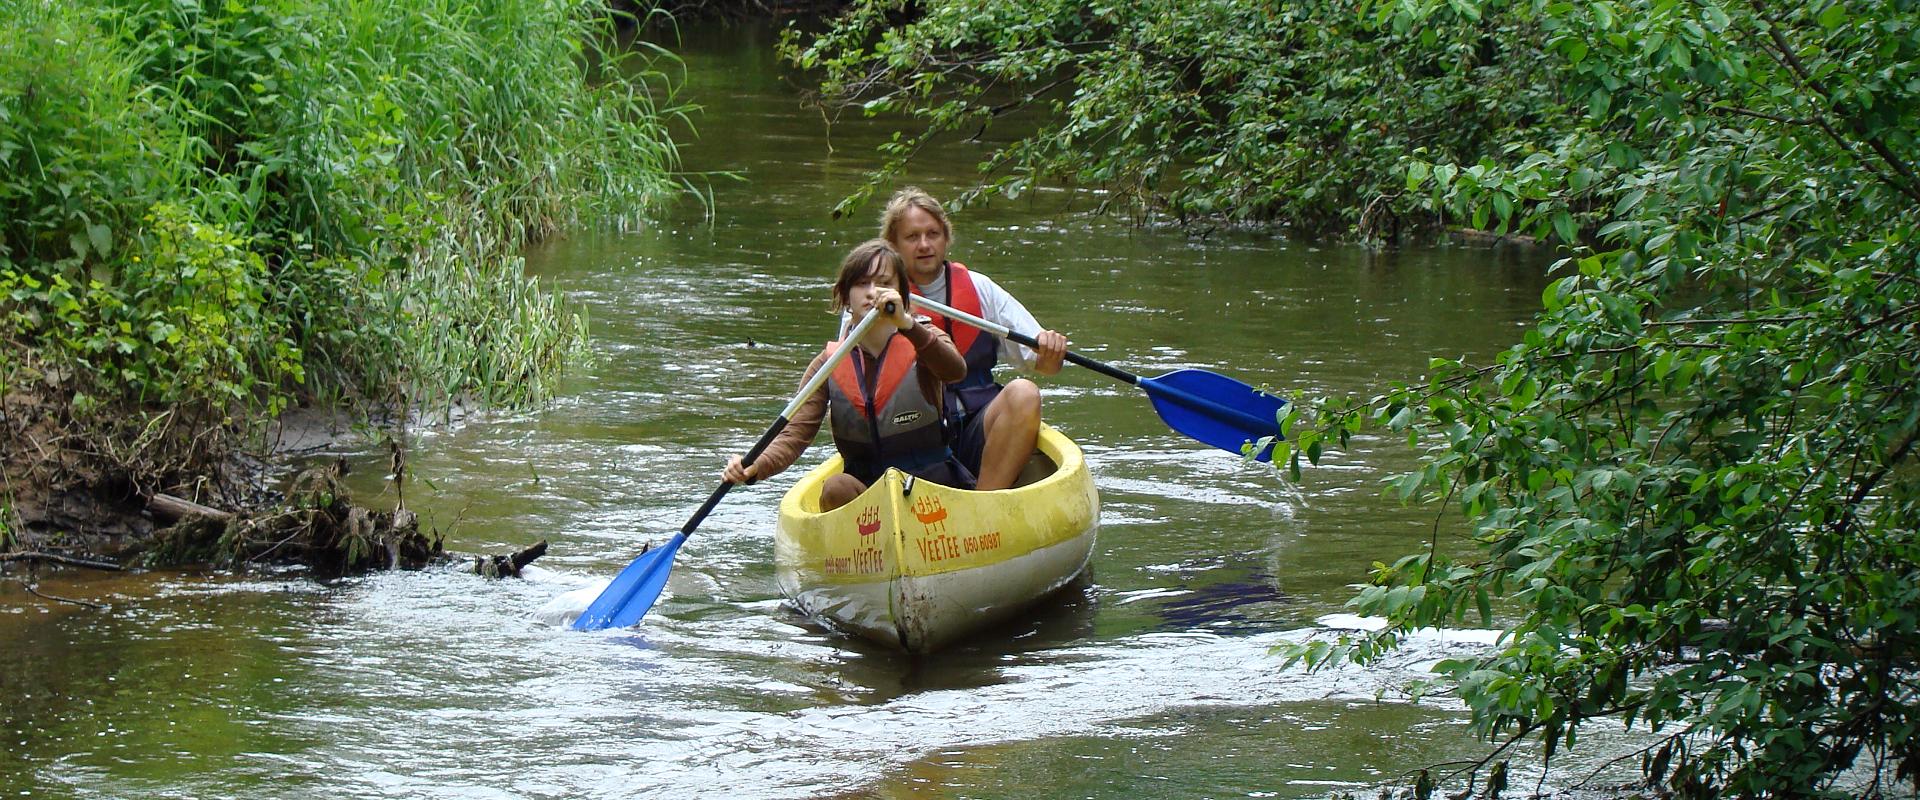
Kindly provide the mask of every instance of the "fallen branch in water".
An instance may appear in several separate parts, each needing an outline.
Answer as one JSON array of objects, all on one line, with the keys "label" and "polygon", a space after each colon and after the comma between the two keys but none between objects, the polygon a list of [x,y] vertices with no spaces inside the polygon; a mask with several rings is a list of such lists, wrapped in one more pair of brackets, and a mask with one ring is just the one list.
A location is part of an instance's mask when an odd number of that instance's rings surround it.
[{"label": "fallen branch in water", "polygon": [[232,513],[166,494],[156,493],[149,500],[147,508],[154,516],[168,522],[178,521],[192,515],[199,515],[223,522],[233,517]]},{"label": "fallen branch in water", "polygon": [[521,570],[534,560],[544,555],[548,547],[547,540],[541,540],[535,544],[511,555],[476,556],[472,572],[481,576],[494,578],[521,577]]},{"label": "fallen branch in water", "polygon": [[107,608],[107,605],[42,593],[32,584],[27,584],[26,588],[29,593],[37,597],[48,600],[78,605],[90,608],[99,609]]},{"label": "fallen branch in water", "polygon": [[51,563],[63,565],[111,571],[122,571],[123,567],[115,563],[35,551],[23,551],[19,552],[0,553],[0,562],[11,562],[18,561]]},{"label": "fallen branch in water", "polygon": [[[415,570],[460,562],[468,558],[445,553],[440,532],[422,533],[418,516],[403,506],[387,513],[352,504],[341,478],[345,466],[335,461],[302,471],[290,484],[287,502],[274,511],[235,514],[162,493],[148,499],[147,512],[173,524],[157,534],[142,563],[151,567],[205,562],[226,567],[278,563],[306,564],[324,578],[376,570]],[[469,572],[491,578],[520,577],[525,566],[545,554],[549,544],[544,540],[513,554],[471,556]]]}]

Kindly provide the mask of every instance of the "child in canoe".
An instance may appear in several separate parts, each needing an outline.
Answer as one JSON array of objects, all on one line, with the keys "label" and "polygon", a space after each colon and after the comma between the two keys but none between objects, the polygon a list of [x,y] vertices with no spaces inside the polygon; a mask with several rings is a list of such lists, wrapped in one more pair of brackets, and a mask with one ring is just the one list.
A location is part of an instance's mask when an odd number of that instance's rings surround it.
[{"label": "child in canoe", "polygon": [[[850,345],[860,349],[842,361],[820,391],[810,396],[753,464],[745,467],[737,455],[723,469],[723,479],[738,484],[770,477],[787,469],[813,441],[824,419],[830,419],[834,442],[847,468],[827,481],[822,489],[821,510],[836,508],[858,496],[889,467],[948,486],[972,488],[974,478],[950,450],[943,426],[944,386],[966,377],[966,365],[947,333],[915,319],[904,298],[908,290],[903,259],[885,240],[873,239],[854,248],[843,261],[832,291],[833,311],[847,310],[856,325],[868,313],[885,313],[884,306],[893,302],[895,312],[869,327],[863,339]],[[830,342],[808,367],[800,382],[812,376],[842,342]]]}]

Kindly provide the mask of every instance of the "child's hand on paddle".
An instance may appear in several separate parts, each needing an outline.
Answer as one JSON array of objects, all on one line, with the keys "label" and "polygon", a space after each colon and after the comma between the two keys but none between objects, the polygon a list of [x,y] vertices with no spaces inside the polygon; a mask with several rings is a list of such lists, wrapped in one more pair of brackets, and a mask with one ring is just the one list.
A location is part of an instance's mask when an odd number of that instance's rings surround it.
[{"label": "child's hand on paddle", "polygon": [[899,330],[909,330],[914,324],[912,317],[908,312],[908,305],[901,297],[898,291],[892,288],[876,287],[873,295],[872,306],[876,312],[882,314],[883,321],[890,322]]},{"label": "child's hand on paddle", "polygon": [[733,456],[723,470],[723,480],[733,484],[744,485],[758,479],[757,465],[749,465],[743,466],[741,457]]}]

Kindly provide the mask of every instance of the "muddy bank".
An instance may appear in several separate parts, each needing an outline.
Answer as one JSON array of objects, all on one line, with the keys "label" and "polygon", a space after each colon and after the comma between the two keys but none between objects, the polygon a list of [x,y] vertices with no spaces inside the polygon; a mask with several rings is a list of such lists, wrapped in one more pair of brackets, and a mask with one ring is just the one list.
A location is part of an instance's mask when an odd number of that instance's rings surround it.
[{"label": "muddy bank", "polygon": [[282,501],[252,512],[232,513],[214,509],[180,505],[183,501],[165,494],[151,498],[146,513],[161,519],[173,518],[173,524],[156,532],[150,545],[138,553],[138,562],[149,567],[200,564],[234,568],[257,564],[299,563],[312,569],[316,577],[328,578],[380,569],[418,569],[446,559],[443,534],[421,532],[416,514],[404,508],[378,512],[353,503],[342,481],[344,461],[305,469],[295,477]]},{"label": "muddy bank", "polygon": [[[229,569],[300,564],[322,579],[377,570],[411,570],[463,561],[477,574],[509,578],[545,551],[544,543],[518,553],[474,556],[447,553],[442,532],[421,529],[418,517],[401,503],[389,511],[357,505],[341,480],[348,468],[344,459],[311,456],[354,435],[345,417],[296,410],[275,422],[243,449],[235,427],[197,422],[182,410],[129,412],[121,415],[75,415],[75,400],[55,379],[0,393],[0,475],[6,492],[0,503],[0,574],[19,565],[101,569],[201,566]],[[402,482],[406,473],[404,447],[390,441],[394,474]]]}]

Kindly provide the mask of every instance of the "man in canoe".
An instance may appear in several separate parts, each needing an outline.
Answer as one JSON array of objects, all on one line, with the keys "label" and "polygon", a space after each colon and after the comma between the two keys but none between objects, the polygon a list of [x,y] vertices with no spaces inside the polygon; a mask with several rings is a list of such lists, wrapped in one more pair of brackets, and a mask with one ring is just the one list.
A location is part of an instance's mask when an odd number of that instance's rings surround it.
[{"label": "man in canoe", "polygon": [[966,364],[947,333],[918,321],[903,298],[908,289],[902,258],[885,240],[873,239],[855,248],[843,261],[832,291],[833,311],[845,310],[855,323],[893,302],[895,312],[870,328],[858,343],[832,342],[812,360],[801,379],[803,386],[839,346],[856,346],[860,350],[840,363],[821,391],[810,396],[751,466],[743,467],[739,457],[732,458],[722,472],[724,480],[737,484],[770,477],[787,469],[813,441],[824,418],[830,418],[834,442],[845,463],[845,472],[830,478],[822,488],[822,511],[849,503],[891,467],[948,486],[971,489],[974,477],[949,448],[942,422],[945,386],[966,376]]},{"label": "man in canoe", "polygon": [[1034,338],[1038,351],[973,329],[962,322],[935,316],[935,324],[948,335],[965,358],[966,377],[948,393],[949,440],[960,461],[977,476],[977,490],[1010,488],[1033,452],[1041,420],[1040,393],[1033,381],[1019,377],[1003,386],[994,381],[992,370],[1002,355],[1008,363],[1045,376],[1059,372],[1069,343],[1063,334],[1043,328],[1019,301],[988,278],[946,258],[953,237],[950,222],[940,203],[922,189],[910,186],[895,193],[881,216],[880,234],[904,259],[914,292]]}]

